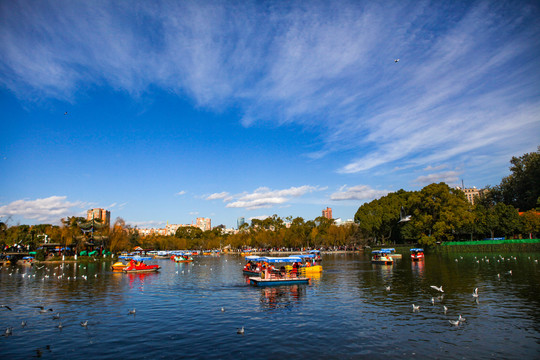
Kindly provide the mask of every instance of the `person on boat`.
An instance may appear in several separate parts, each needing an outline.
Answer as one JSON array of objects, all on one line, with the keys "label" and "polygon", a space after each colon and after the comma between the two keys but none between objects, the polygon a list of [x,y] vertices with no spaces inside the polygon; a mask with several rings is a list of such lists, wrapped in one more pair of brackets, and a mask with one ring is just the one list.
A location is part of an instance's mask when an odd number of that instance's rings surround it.
[{"label": "person on boat", "polygon": [[311,263],[308,261],[307,261],[305,266],[307,267],[311,267]]},{"label": "person on boat", "polygon": [[292,267],[292,271],[291,273],[295,276],[297,276],[298,271],[299,267],[299,263],[298,262],[294,262],[296,263],[293,263]]}]

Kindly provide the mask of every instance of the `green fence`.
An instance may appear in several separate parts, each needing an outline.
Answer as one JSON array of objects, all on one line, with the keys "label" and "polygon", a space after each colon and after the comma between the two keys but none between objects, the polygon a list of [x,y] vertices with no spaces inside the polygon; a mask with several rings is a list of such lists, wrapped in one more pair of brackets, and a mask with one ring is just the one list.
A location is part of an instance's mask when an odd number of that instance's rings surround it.
[{"label": "green fence", "polygon": [[488,239],[490,240],[467,241],[462,241],[444,242],[440,245],[444,246],[448,246],[475,245],[490,245],[513,244],[533,244],[540,243],[540,239],[523,239],[501,240],[494,240]]}]

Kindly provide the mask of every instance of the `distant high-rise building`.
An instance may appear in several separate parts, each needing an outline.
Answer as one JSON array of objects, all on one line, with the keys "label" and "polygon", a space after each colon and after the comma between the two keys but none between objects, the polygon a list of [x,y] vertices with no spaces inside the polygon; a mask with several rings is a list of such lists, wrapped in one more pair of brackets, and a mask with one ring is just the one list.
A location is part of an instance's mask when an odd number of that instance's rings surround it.
[{"label": "distant high-rise building", "polygon": [[463,191],[468,201],[471,205],[475,205],[476,199],[485,194],[488,191],[485,189],[477,189],[476,187],[470,188],[464,188],[458,187],[456,188],[462,191]]},{"label": "distant high-rise building", "polygon": [[87,211],[87,220],[89,221],[93,219],[96,220],[100,219],[99,220],[104,224],[110,225],[110,211],[100,208],[95,208]]},{"label": "distant high-rise building", "polygon": [[328,207],[326,209],[322,210],[322,216],[328,219],[332,219],[333,218],[332,215],[332,209]]},{"label": "distant high-rise building", "polygon": [[211,230],[211,219],[209,218],[197,218],[196,221],[196,226],[202,230],[203,231]]},{"label": "distant high-rise building", "polygon": [[237,220],[237,228],[239,229],[245,222],[245,218],[243,217],[239,217]]}]

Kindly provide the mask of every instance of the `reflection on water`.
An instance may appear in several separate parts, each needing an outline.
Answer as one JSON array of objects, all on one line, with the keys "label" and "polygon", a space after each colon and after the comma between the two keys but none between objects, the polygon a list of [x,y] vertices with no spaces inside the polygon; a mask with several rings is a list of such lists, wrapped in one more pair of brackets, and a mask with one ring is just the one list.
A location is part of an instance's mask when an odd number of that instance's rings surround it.
[{"label": "reflection on water", "polygon": [[[390,266],[371,264],[369,255],[333,254],[323,256],[323,274],[313,274],[311,284],[262,288],[250,286],[242,274],[244,259],[238,256],[197,257],[193,263],[178,263],[168,260],[157,261],[162,268],[159,273],[126,274],[111,272],[109,263],[102,262],[87,264],[49,264],[43,267],[12,267],[0,269],[0,303],[11,307],[13,311],[0,307],[0,335],[10,326],[14,332],[9,336],[0,336],[0,356],[8,358],[29,358],[34,356],[55,359],[88,358],[117,358],[120,353],[127,358],[165,358],[182,351],[182,357],[196,358],[239,359],[270,354],[274,359],[304,353],[316,358],[372,358],[395,357],[408,358],[420,356],[438,358],[516,358],[531,359],[540,357],[540,281],[539,254],[426,255],[425,261],[412,262],[407,255]],[[460,315],[467,319],[456,326],[449,323]],[[55,309],[47,314],[41,314],[36,306]],[[244,325],[245,335],[239,336],[235,331]],[[137,309],[136,316],[127,315],[132,308]],[[412,304],[420,306],[419,311],[412,312]],[[443,287],[443,294],[430,286]],[[60,319],[54,320],[51,314],[60,314]],[[471,296],[476,287],[479,297]],[[88,319],[88,327],[79,326]]]},{"label": "reflection on water", "polygon": [[299,302],[305,296],[306,290],[306,285],[292,285],[290,286],[266,287],[260,288],[261,295],[260,300],[262,308],[267,310],[282,309],[290,308]]}]

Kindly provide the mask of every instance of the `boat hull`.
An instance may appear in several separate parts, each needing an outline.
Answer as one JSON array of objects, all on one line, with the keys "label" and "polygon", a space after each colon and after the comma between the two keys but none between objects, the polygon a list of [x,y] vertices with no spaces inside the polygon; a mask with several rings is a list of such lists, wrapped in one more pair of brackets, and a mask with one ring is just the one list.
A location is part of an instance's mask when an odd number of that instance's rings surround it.
[{"label": "boat hull", "polygon": [[126,273],[138,273],[153,272],[157,272],[160,268],[160,266],[156,265],[149,265],[151,266],[147,266],[141,267],[143,266],[137,266],[129,268],[125,268],[122,270]]},{"label": "boat hull", "polygon": [[385,265],[393,265],[393,260],[389,259],[383,260],[384,259],[379,259],[377,260],[373,259],[371,260],[372,264]]},{"label": "boat hull", "polygon": [[282,286],[286,285],[305,284],[309,284],[310,279],[303,277],[296,278],[276,279],[264,279],[260,277],[250,277],[249,279],[251,285],[260,287],[271,286]]},{"label": "boat hull", "polygon": [[243,275],[247,276],[251,276],[255,277],[260,276],[261,272],[253,271],[243,270]]}]

